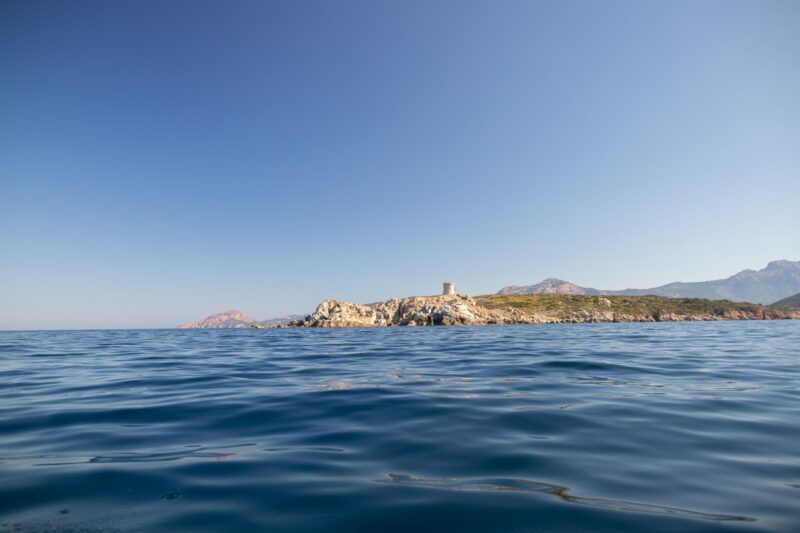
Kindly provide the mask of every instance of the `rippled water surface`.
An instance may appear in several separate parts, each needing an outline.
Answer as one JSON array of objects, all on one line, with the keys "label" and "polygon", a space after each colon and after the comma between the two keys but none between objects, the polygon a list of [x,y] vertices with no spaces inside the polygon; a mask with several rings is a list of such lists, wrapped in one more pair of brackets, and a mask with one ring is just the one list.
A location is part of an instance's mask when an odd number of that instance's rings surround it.
[{"label": "rippled water surface", "polygon": [[797,531],[800,526],[800,321],[516,326],[400,329],[0,332],[0,531],[54,530],[493,531]]}]

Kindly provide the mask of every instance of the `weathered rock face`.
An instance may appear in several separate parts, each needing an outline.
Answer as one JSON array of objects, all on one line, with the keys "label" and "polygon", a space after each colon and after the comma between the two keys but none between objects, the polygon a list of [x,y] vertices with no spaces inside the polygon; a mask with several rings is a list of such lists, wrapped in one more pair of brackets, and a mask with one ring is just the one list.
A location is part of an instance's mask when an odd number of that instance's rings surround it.
[{"label": "weathered rock face", "polygon": [[326,299],[318,306],[316,311],[304,319],[288,324],[294,327],[347,327],[392,326],[457,325],[549,323],[557,321],[546,317],[522,313],[513,309],[503,310],[491,310],[476,304],[472,298],[461,295],[442,295],[429,297],[411,297],[400,299],[392,299],[385,302],[365,305]]}]

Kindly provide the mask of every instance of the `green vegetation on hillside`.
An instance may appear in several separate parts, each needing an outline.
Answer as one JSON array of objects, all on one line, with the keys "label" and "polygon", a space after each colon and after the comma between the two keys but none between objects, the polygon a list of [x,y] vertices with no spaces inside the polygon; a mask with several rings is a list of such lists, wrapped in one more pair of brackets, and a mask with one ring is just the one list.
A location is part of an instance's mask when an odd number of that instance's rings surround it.
[{"label": "green vegetation on hillside", "polygon": [[800,309],[800,293],[799,293],[792,296],[785,298],[774,303],[769,306],[774,308],[788,310],[793,310]]},{"label": "green vegetation on hillside", "polygon": [[755,304],[743,302],[733,302],[726,300],[711,300],[692,298],[674,298],[655,296],[602,296],[555,294],[532,294],[528,295],[488,295],[475,297],[476,303],[490,309],[506,309],[510,307],[523,312],[536,313],[556,317],[565,317],[580,311],[612,312],[633,315],[647,315],[655,317],[668,314],[685,315],[706,315],[721,316],[731,312],[754,314],[761,313],[768,308]]}]

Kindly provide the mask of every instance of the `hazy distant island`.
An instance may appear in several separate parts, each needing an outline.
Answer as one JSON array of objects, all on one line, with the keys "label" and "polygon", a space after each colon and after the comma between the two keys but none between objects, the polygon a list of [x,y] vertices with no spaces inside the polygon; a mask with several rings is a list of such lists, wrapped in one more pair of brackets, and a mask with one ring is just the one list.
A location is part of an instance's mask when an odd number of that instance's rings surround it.
[{"label": "hazy distant island", "polygon": [[297,320],[302,319],[303,315],[290,315],[269,319],[262,321],[256,321],[242,312],[237,310],[232,310],[221,313],[217,313],[199,321],[180,325],[177,329],[231,329],[257,327],[272,327],[285,324]]},{"label": "hazy distant island", "polygon": [[[442,295],[398,298],[371,304],[359,304],[328,299],[319,304],[314,312],[306,316],[290,315],[259,322],[236,310],[210,316],[202,321],[178,326],[183,329],[206,328],[342,327],[515,324],[749,320],[800,319],[800,262],[774,261],[761,270],[746,270],[728,278],[704,282],[683,283],[677,282],[650,289],[632,289],[609,291],[587,288],[555,278],[549,278],[537,284],[524,286],[517,285],[504,287],[496,294],[473,297],[457,294],[453,282],[444,282]],[[773,305],[761,305],[772,300]]]}]

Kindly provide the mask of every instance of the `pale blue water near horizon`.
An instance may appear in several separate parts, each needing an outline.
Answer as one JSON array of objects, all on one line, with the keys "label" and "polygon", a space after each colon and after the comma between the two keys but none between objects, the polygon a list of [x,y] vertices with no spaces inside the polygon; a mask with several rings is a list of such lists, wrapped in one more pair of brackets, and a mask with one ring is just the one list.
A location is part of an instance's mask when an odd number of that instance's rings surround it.
[{"label": "pale blue water near horizon", "polygon": [[796,531],[800,525],[800,321],[286,330],[157,330],[0,332],[0,531],[251,531]]}]

